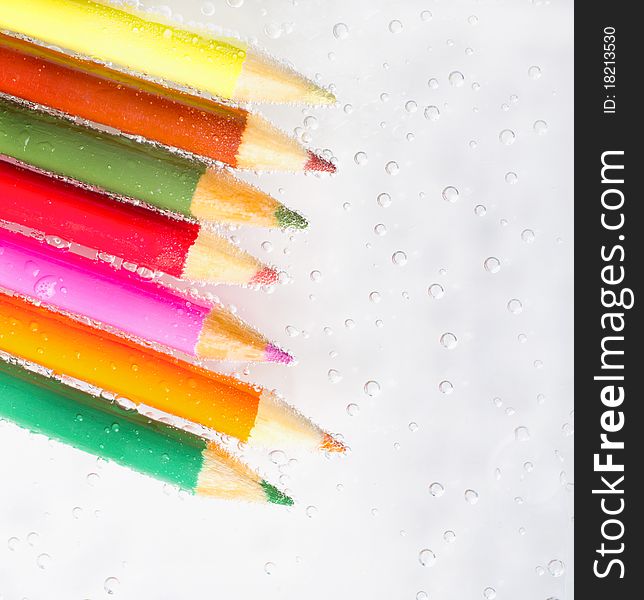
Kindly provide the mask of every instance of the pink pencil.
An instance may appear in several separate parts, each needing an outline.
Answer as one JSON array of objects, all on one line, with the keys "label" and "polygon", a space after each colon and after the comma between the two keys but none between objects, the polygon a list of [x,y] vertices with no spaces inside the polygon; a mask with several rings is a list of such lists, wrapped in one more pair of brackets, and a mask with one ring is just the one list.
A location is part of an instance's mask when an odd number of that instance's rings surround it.
[{"label": "pink pencil", "polygon": [[266,340],[266,338],[221,307],[190,300],[154,282],[145,281],[133,274],[53,247],[46,243],[0,228],[0,287],[57,310],[88,318],[133,337],[158,343],[200,358],[239,361],[262,361],[291,363],[291,356]]}]

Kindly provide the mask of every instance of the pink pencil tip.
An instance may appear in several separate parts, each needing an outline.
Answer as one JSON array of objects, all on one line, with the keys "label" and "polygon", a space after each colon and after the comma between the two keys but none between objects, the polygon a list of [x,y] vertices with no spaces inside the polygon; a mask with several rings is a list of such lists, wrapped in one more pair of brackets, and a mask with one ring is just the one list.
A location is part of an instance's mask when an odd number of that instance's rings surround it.
[{"label": "pink pencil tip", "polygon": [[265,357],[266,361],[271,362],[285,364],[289,364],[293,362],[293,357],[289,354],[283,350],[274,345],[269,343],[266,347],[265,352]]},{"label": "pink pencil tip", "polygon": [[278,272],[274,269],[270,267],[265,266],[256,273],[250,281],[251,284],[268,285],[274,284],[278,281],[279,277]]},{"label": "pink pencil tip", "polygon": [[312,171],[332,173],[336,173],[336,166],[332,163],[310,151],[308,152],[309,158],[305,166],[305,171]]}]

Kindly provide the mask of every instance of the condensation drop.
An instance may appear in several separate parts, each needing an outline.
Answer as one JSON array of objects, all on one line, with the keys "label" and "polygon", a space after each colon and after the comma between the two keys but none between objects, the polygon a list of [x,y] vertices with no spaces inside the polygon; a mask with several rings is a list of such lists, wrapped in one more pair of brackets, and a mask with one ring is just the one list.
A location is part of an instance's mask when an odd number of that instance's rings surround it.
[{"label": "condensation drop", "polygon": [[43,570],[47,568],[51,562],[51,557],[49,554],[43,553],[36,558],[36,563],[38,567],[38,568],[43,569]]},{"label": "condensation drop", "polygon": [[505,145],[513,145],[516,139],[516,134],[511,129],[505,129],[500,132],[499,137],[500,142]]},{"label": "condensation drop", "polygon": [[387,193],[382,193],[377,196],[377,201],[380,206],[385,208],[390,206],[392,202],[391,196]]},{"label": "condensation drop", "polygon": [[518,177],[516,173],[512,172],[508,172],[505,176],[505,182],[511,185],[516,184],[518,181]]},{"label": "condensation drop", "polygon": [[488,257],[484,262],[484,267],[487,272],[494,274],[499,272],[501,268],[501,264],[499,260],[495,257]]},{"label": "condensation drop", "polygon": [[420,16],[421,20],[426,22],[432,19],[432,15],[431,11],[427,10],[423,10],[420,14]]},{"label": "condensation drop", "polygon": [[378,396],[381,390],[380,384],[377,381],[371,380],[364,383],[364,391],[366,395],[370,397],[374,397]]},{"label": "condensation drop", "polygon": [[104,582],[104,588],[105,592],[109,595],[114,595],[117,591],[120,585],[120,581],[115,577],[108,577]]},{"label": "condensation drop", "polygon": [[401,251],[396,251],[392,256],[392,263],[395,265],[400,266],[404,266],[407,262],[407,256],[405,252]]},{"label": "condensation drop", "polygon": [[428,288],[428,295],[434,299],[439,299],[443,297],[445,292],[443,287],[437,283],[433,283]]},{"label": "condensation drop", "polygon": [[342,380],[342,376],[340,372],[334,369],[330,369],[327,374],[328,378],[331,383],[338,383]]},{"label": "condensation drop", "polygon": [[475,206],[474,211],[475,215],[481,217],[486,215],[487,210],[485,206],[483,205],[479,205]]},{"label": "condensation drop", "polygon": [[390,32],[395,34],[400,33],[403,29],[403,23],[398,20],[392,20],[389,24],[388,28]]},{"label": "condensation drop", "polygon": [[534,122],[533,126],[533,130],[539,135],[544,135],[548,130],[548,125],[545,121],[541,120],[538,120]]},{"label": "condensation drop", "polygon": [[523,426],[522,426],[515,428],[515,438],[517,441],[524,442],[530,440],[530,433],[527,427]]},{"label": "condensation drop", "polygon": [[453,349],[457,346],[458,342],[457,337],[452,333],[448,332],[443,334],[442,334],[440,338],[440,342],[443,347],[447,349]]},{"label": "condensation drop", "polygon": [[432,550],[428,549],[424,549],[419,552],[418,557],[419,561],[422,566],[429,567],[433,566],[436,560],[436,556]]},{"label": "condensation drop", "polygon": [[384,236],[387,232],[386,226],[383,224],[377,224],[374,228],[374,232],[375,234],[380,236]]},{"label": "condensation drop", "polygon": [[511,299],[507,304],[507,308],[509,312],[515,315],[516,315],[520,314],[523,310],[523,306],[520,300],[516,299]]},{"label": "condensation drop", "polygon": [[439,383],[439,391],[444,394],[447,395],[451,394],[454,390],[453,384],[449,381],[448,380],[444,380]]},{"label": "condensation drop", "polygon": [[456,536],[455,532],[451,530],[448,530],[444,532],[443,537],[446,542],[451,543],[455,542],[456,538]]},{"label": "condensation drop", "polygon": [[530,229],[526,229],[521,232],[521,239],[526,243],[533,243],[535,239],[535,234],[533,230]]},{"label": "condensation drop", "polygon": [[486,600],[493,600],[495,599],[497,594],[495,589],[491,587],[486,587],[483,592],[483,595]]},{"label": "condensation drop", "polygon": [[385,166],[385,171],[388,175],[392,175],[393,176],[397,175],[400,169],[398,163],[394,161],[389,161]]},{"label": "condensation drop", "polygon": [[467,503],[473,505],[479,502],[479,496],[477,492],[476,491],[471,489],[467,489],[464,493],[464,497]]},{"label": "condensation drop", "polygon": [[424,117],[428,120],[433,121],[437,121],[440,117],[440,111],[437,106],[431,105],[424,108]]},{"label": "condensation drop", "polygon": [[271,562],[267,562],[264,566],[264,570],[267,575],[272,575],[275,571],[275,564]]},{"label": "condensation drop", "polygon": [[349,34],[349,29],[345,23],[341,23],[341,22],[334,25],[333,30],[333,34],[336,39],[346,39]]},{"label": "condensation drop", "polygon": [[452,186],[448,186],[443,189],[442,194],[443,199],[448,202],[453,203],[457,201],[459,197],[458,189]]},{"label": "condensation drop", "polygon": [[355,163],[360,166],[365,166],[368,162],[368,157],[366,153],[364,152],[359,152],[355,154],[354,159]]},{"label": "condensation drop", "polygon": [[428,87],[431,89],[435,90],[439,88],[439,83],[437,79],[435,78],[430,78],[428,81]]},{"label": "condensation drop", "polygon": [[529,77],[534,80],[535,80],[539,79],[542,75],[541,67],[534,65],[530,67],[529,66],[528,73]]},{"label": "condensation drop", "polygon": [[348,415],[351,416],[356,416],[359,412],[359,405],[358,405],[354,403],[351,403],[347,405],[346,410]]},{"label": "condensation drop", "polygon": [[461,87],[464,82],[464,75],[459,71],[454,71],[450,73],[448,78],[451,85],[455,87]]},{"label": "condensation drop", "polygon": [[443,495],[444,493],[444,488],[442,484],[438,482],[434,482],[430,484],[429,489],[430,494],[434,497],[439,497]]}]

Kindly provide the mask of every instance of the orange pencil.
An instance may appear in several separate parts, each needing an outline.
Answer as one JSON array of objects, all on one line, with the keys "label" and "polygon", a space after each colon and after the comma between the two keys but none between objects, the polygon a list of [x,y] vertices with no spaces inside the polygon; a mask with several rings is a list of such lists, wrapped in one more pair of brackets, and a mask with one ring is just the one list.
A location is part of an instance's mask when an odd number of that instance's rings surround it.
[{"label": "orange pencil", "polygon": [[143,404],[188,420],[254,445],[273,446],[294,445],[343,452],[344,446],[278,398],[274,392],[242,382],[234,378],[212,372],[150,349],[144,348],[106,332],[98,332],[90,327],[14,298],[2,296],[0,300],[0,350],[41,365],[59,375],[70,376],[128,399],[138,405]]},{"label": "orange pencil", "polygon": [[0,34],[0,92],[59,111],[68,115],[110,127],[132,136],[138,136],[242,169],[290,171],[335,171],[335,165],[309,151],[261,117],[246,110],[191,96],[41,47]]}]

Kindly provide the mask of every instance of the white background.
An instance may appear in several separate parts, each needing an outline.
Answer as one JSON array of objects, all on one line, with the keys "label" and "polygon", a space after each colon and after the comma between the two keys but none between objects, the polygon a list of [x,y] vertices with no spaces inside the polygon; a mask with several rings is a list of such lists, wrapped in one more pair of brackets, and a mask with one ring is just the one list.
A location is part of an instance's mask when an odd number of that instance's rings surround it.
[{"label": "white background", "polygon": [[[291,509],[203,500],[2,423],[0,429],[0,599],[44,600],[123,599],[232,598],[422,600],[509,599],[572,599],[572,92],[572,0],[446,1],[234,0],[210,2],[175,0],[162,9],[171,18],[221,25],[251,40],[337,91],[339,103],[333,108],[261,107],[272,120],[337,158],[337,176],[269,175],[247,177],[309,217],[310,230],[292,234],[241,229],[232,233],[244,247],[288,272],[291,279],[271,292],[218,288],[220,298],[299,357],[298,365],[250,367],[248,378],[280,390],[290,402],[329,430],[342,434],[352,450],[349,456],[331,459],[318,455],[267,453],[248,457],[266,476],[291,490],[298,503]],[[366,381],[377,381],[381,393],[371,396],[364,392]],[[456,345],[447,349],[440,341],[446,332],[456,336]],[[511,146],[499,140],[505,128],[516,134]],[[454,202],[442,198],[448,185],[459,191]],[[434,283],[443,287],[442,298],[427,293]],[[442,485],[443,495],[431,495],[432,483]],[[391,197],[387,207],[377,201],[383,192]],[[385,166],[395,160],[397,173],[389,174]]]}]

